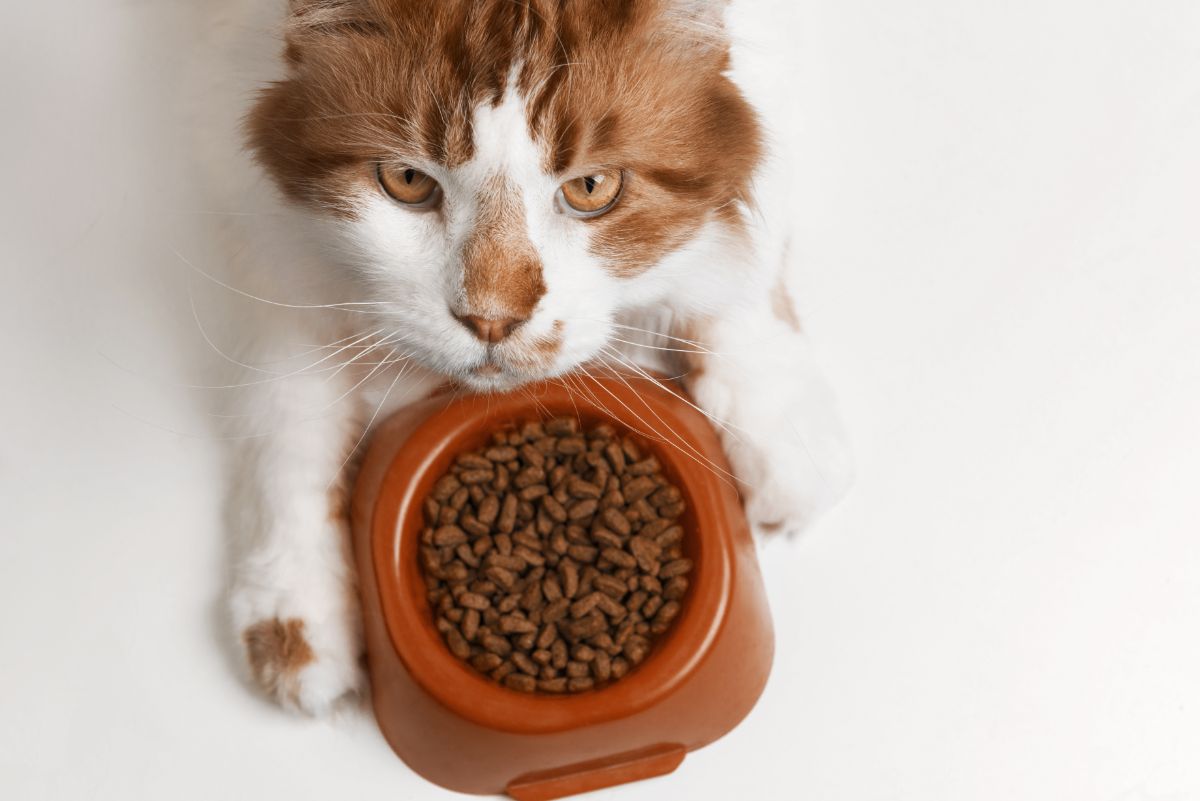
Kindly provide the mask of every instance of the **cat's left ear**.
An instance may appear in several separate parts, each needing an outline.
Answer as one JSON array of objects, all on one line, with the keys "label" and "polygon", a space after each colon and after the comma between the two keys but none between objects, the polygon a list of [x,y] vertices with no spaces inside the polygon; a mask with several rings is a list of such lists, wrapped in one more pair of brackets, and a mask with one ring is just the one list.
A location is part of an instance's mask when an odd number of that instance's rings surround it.
[{"label": "cat's left ear", "polygon": [[714,24],[721,25],[726,11],[731,4],[731,0],[672,0],[671,5],[673,5],[676,13]]},{"label": "cat's left ear", "polygon": [[334,29],[341,25],[378,19],[370,0],[289,0],[289,24],[310,29]]},{"label": "cat's left ear", "polygon": [[727,37],[725,21],[726,13],[730,5],[730,0],[669,0],[665,7],[666,27],[674,34],[681,34],[687,39],[696,43],[709,43],[719,46],[727,45]]},{"label": "cat's left ear", "polygon": [[307,46],[336,37],[382,35],[387,32],[383,17],[379,15],[371,0],[289,0],[289,10],[285,36],[288,46],[288,59],[299,63]]}]

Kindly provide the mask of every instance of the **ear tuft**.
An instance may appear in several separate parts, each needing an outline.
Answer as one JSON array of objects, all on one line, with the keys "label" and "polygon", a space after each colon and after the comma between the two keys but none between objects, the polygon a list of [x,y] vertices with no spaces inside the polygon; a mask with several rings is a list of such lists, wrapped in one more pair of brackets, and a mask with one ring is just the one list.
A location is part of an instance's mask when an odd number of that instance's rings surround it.
[{"label": "ear tuft", "polygon": [[370,0],[289,0],[289,34],[300,35],[353,33],[371,35],[384,33],[385,29]]},{"label": "ear tuft", "polygon": [[722,47],[727,44],[727,34],[725,24],[725,15],[731,0],[667,0],[664,11],[664,20],[668,32],[694,44]]}]

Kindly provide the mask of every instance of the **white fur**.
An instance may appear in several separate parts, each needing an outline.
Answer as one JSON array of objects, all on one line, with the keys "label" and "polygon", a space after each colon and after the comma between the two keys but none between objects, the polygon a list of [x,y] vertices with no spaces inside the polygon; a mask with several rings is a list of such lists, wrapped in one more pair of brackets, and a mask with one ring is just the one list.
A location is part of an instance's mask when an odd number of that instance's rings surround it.
[{"label": "white fur", "polygon": [[[236,127],[251,89],[278,75],[275,10],[233,0],[218,16],[195,92],[216,102],[197,122],[217,207],[247,215],[228,218],[221,233],[229,242],[227,263],[201,268],[259,301],[231,293],[231,303],[247,312],[234,326],[245,345],[233,358],[252,367],[242,377],[230,432],[241,444],[235,456],[231,510],[234,546],[230,604],[235,633],[270,618],[300,619],[317,659],[301,671],[296,706],[317,715],[361,689],[359,621],[345,525],[329,515],[329,493],[351,451],[364,440],[371,423],[429,390],[447,373],[481,389],[506,387],[537,376],[513,370],[486,379],[471,374],[487,352],[451,315],[450,309],[463,301],[459,252],[474,223],[477,192],[489,177],[502,173],[520,190],[528,236],[542,259],[547,292],[527,325],[495,350],[497,361],[563,322],[565,345],[547,375],[561,373],[596,355],[614,338],[638,342],[646,337],[628,326],[667,331],[675,321],[704,320],[698,338],[714,353],[691,388],[697,403],[725,425],[725,441],[754,522],[798,531],[839,500],[852,473],[831,398],[803,336],[772,316],[770,294],[779,282],[788,235],[781,172],[767,167],[758,181],[761,216],[752,216],[751,248],[716,223],[708,223],[687,245],[635,279],[618,279],[586,248],[585,225],[555,209],[556,179],[541,172],[538,146],[527,136],[522,99],[511,92],[497,108],[480,108],[475,117],[476,154],[470,163],[450,172],[432,164],[414,164],[437,179],[445,192],[443,214],[417,214],[366,188],[356,200],[357,220],[338,221],[288,207],[245,157]],[[396,340],[364,356],[355,335],[377,329]],[[656,351],[626,346],[627,357],[650,363]],[[371,365],[389,354],[404,365]],[[323,309],[322,304],[348,302],[368,305]],[[331,369],[354,355],[359,360],[339,370]],[[337,345],[305,354],[306,345]]]},{"label": "white fur", "polygon": [[[424,364],[482,390],[504,388],[538,377],[564,372],[595,354],[608,338],[607,315],[622,289],[600,261],[588,254],[584,226],[558,211],[554,198],[559,183],[540,170],[540,153],[528,134],[523,99],[510,92],[497,107],[483,106],[474,112],[475,154],[469,162],[451,171],[431,162],[413,165],[435,178],[444,190],[441,214],[412,212],[369,187],[355,200],[359,219],[339,226],[339,244],[359,265],[371,297],[388,301],[389,323],[406,331],[406,343]],[[505,176],[508,184],[519,189],[528,236],[541,257],[547,291],[530,319],[512,338],[492,348],[492,357],[504,368],[508,354],[518,354],[532,342],[550,335],[557,321],[562,323],[565,343],[549,373],[535,376],[509,370],[497,376],[478,377],[470,371],[485,360],[489,350],[451,316],[451,309],[485,315],[502,311],[485,308],[465,310],[460,259],[461,248],[474,227],[478,192],[494,176]]]}]

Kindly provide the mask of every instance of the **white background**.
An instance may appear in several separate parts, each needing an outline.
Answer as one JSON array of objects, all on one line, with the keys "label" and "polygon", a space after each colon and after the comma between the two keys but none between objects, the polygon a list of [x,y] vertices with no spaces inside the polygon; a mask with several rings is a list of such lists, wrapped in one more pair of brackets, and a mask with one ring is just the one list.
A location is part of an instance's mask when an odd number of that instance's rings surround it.
[{"label": "white background", "polygon": [[[725,740],[688,758],[673,778],[600,794],[609,799],[709,798],[1154,800],[1200,799],[1200,3],[1191,1],[1021,0],[1010,2],[840,0],[752,3],[769,23],[761,42],[778,60],[777,103],[800,147],[803,273],[796,280],[806,324],[842,400],[861,466],[852,496],[802,542],[770,542],[761,549],[779,637],[770,687],[752,716]],[[0,365],[0,796],[7,799],[444,798],[393,757],[365,714],[327,723],[289,717],[257,698],[235,676],[220,628],[222,467],[200,384],[213,359],[192,320],[175,250],[202,237],[206,210],[189,191],[188,139],[177,120],[181,66],[203,20],[203,2],[13,2],[0,25]]]}]

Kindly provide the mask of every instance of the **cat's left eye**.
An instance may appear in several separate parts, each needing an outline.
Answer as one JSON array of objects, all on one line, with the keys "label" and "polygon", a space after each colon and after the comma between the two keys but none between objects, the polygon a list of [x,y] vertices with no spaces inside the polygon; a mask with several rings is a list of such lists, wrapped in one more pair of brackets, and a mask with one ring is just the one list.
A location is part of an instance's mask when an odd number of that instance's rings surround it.
[{"label": "cat's left eye", "polygon": [[606,213],[614,207],[621,194],[623,183],[623,176],[620,170],[606,170],[567,181],[561,185],[558,194],[560,205],[566,213],[579,218],[593,218]]},{"label": "cat's left eye", "polygon": [[415,208],[427,208],[435,204],[440,196],[440,188],[437,182],[425,173],[410,167],[380,164],[377,169],[378,180],[381,187],[388,196],[400,203]]}]

